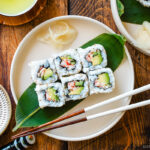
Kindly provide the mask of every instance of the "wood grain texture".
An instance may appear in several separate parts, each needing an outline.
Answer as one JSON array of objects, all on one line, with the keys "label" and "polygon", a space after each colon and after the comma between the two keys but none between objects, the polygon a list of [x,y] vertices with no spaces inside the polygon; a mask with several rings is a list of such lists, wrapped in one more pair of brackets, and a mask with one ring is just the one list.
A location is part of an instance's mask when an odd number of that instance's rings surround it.
[{"label": "wood grain texture", "polygon": [[[101,136],[98,137],[94,139],[80,142],[69,142],[68,145],[68,149],[71,150],[128,150],[135,150],[150,149],[150,116],[149,118],[150,110],[150,106],[146,106],[148,107],[141,108],[127,112],[125,114],[118,124],[109,131]],[[110,27],[116,32],[119,33],[119,32],[113,20],[111,11],[110,6],[110,1],[108,0],[88,0],[86,1],[82,0],[78,1],[74,0],[70,0],[70,9],[69,13],[72,14],[77,14],[94,18],[104,23]],[[133,61],[135,72],[135,86],[136,88],[147,84],[150,83],[150,75],[149,77],[150,69],[150,58],[141,53],[131,46],[132,45],[127,44],[127,46],[131,55]],[[132,102],[130,103],[138,102],[146,99],[150,99],[150,91],[145,92],[132,97]]]},{"label": "wood grain texture", "polygon": [[[0,83],[6,88],[10,95],[12,100],[13,110],[13,114],[11,122],[8,128],[4,134],[0,138],[0,146],[10,141],[11,131],[15,124],[14,115],[15,105],[12,98],[9,85],[9,77],[11,61],[14,53],[19,43],[26,34],[33,28],[40,23],[50,18],[57,16],[69,14],[80,15],[91,17],[100,21],[104,23],[110,27],[119,34],[119,32],[113,21],[111,12],[110,7],[110,0],[59,0],[48,0],[47,5],[38,17],[31,22],[21,26],[15,27],[11,27],[0,25]],[[150,110],[150,106],[146,106],[148,107],[141,108],[127,112],[125,114],[118,124],[106,133],[96,138],[90,140],[78,142],[64,142],[50,138],[42,134],[37,134],[37,143],[30,149],[35,150],[101,150],[135,150],[150,149],[150,116],[149,118]],[[146,84],[150,83],[150,57],[146,56],[133,48],[131,45],[127,44],[130,53],[133,61],[135,72],[135,86],[136,88]],[[142,93],[132,97],[132,103],[140,101],[147,99],[150,99],[150,91]]]},{"label": "wood grain texture", "polygon": [[[16,106],[13,100],[10,89],[10,82],[9,78],[11,62],[15,51],[19,43],[28,32],[33,28],[42,22],[51,18],[62,15],[67,15],[67,4],[67,0],[48,0],[47,3],[46,7],[41,11],[40,15],[31,22],[24,25],[21,25],[16,27],[12,27],[4,25],[0,25],[0,84],[1,84],[5,87],[9,94],[12,102],[12,110],[13,108],[12,118],[8,128],[0,138],[0,146],[1,146],[9,142],[10,142],[10,138],[13,134],[12,129],[15,125],[15,108]],[[66,142],[64,142],[50,138],[42,134],[38,134],[40,135],[37,135],[37,143],[31,148],[34,150],[44,150],[48,149],[57,150],[63,150],[66,146]]]},{"label": "wood grain texture", "polygon": [[13,26],[21,25],[31,21],[32,20],[38,16],[45,6],[47,2],[47,0],[38,0],[35,6],[29,11],[24,14],[17,16],[12,17],[11,15],[11,17],[7,16],[0,15],[0,24],[3,24]]}]

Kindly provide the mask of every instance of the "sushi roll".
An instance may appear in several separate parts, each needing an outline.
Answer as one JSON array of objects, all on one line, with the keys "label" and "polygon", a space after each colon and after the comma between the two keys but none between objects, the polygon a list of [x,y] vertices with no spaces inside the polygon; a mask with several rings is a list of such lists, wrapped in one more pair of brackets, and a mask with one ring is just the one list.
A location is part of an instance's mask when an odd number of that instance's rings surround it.
[{"label": "sushi roll", "polygon": [[56,68],[58,73],[60,77],[62,76],[66,76],[76,74],[80,72],[82,68],[80,59],[78,54],[74,49],[71,49],[67,50],[56,57],[54,61],[55,61]]},{"label": "sushi roll", "polygon": [[150,7],[150,0],[136,0],[139,2],[144,6],[146,7]]},{"label": "sushi roll", "polygon": [[52,58],[50,58],[46,60],[35,61],[30,63],[29,65],[31,68],[31,76],[33,80],[36,84],[47,84],[55,82],[57,80],[58,76],[56,72],[56,69]]},{"label": "sushi roll", "polygon": [[94,94],[103,93],[108,93],[112,92],[115,87],[115,80],[112,70],[109,68],[101,68],[103,69],[99,69],[94,71],[90,71],[88,74],[89,81],[90,87],[90,95]]},{"label": "sushi roll", "polygon": [[53,83],[44,85],[37,85],[35,89],[35,90],[37,94],[40,108],[49,107],[60,107],[64,105],[65,103],[65,99],[64,92],[62,86],[62,84],[58,82],[55,82],[57,83]]},{"label": "sushi roll", "polygon": [[88,80],[86,75],[84,74],[75,74],[77,75],[73,75],[68,77],[62,77],[61,79],[64,91],[66,98],[67,101],[72,100],[76,100],[86,98],[88,95],[89,89],[88,84]]},{"label": "sushi roll", "polygon": [[103,46],[99,44],[95,44],[95,45],[89,47],[85,49],[79,48],[77,50],[80,56],[81,61],[83,66],[83,72],[87,73],[89,71],[98,69],[106,67],[107,63],[107,59],[106,52]]}]

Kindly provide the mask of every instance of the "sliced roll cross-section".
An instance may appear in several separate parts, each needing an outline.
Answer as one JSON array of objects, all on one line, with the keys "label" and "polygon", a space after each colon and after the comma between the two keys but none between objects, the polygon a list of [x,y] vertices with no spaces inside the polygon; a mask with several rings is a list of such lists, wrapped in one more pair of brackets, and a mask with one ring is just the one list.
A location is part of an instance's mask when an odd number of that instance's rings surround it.
[{"label": "sliced roll cross-section", "polygon": [[89,89],[88,84],[88,80],[86,75],[84,74],[75,74],[77,75],[73,75],[68,77],[63,77],[61,78],[63,87],[64,88],[64,92],[66,97],[66,100],[76,100],[86,98],[88,95]]},{"label": "sliced roll cross-section", "polygon": [[36,92],[38,97],[39,105],[41,108],[48,107],[60,107],[64,105],[65,103],[65,98],[62,86],[62,84],[58,82],[54,83],[53,83],[45,85],[37,85],[35,89]]},{"label": "sliced roll cross-section", "polygon": [[76,74],[80,72],[82,68],[80,59],[78,54],[74,49],[70,49],[62,53],[55,58],[55,63],[57,71],[60,77],[63,76],[71,75]]},{"label": "sliced roll cross-section", "polygon": [[56,81],[58,77],[56,71],[54,63],[52,58],[50,58],[46,60],[34,61],[29,64],[29,65],[31,68],[31,76],[33,80],[36,84],[47,84],[52,83]]},{"label": "sliced roll cross-section", "polygon": [[94,94],[103,93],[108,93],[112,92],[115,87],[115,80],[112,70],[109,68],[101,68],[103,69],[99,69],[94,71],[90,71],[88,74],[89,81],[90,87],[90,95]]},{"label": "sliced roll cross-section", "polygon": [[87,73],[89,71],[98,69],[106,67],[107,63],[107,56],[105,50],[103,46],[99,44],[96,44],[94,45],[84,49],[81,48],[77,49],[78,52],[80,56],[83,67],[83,72]]}]

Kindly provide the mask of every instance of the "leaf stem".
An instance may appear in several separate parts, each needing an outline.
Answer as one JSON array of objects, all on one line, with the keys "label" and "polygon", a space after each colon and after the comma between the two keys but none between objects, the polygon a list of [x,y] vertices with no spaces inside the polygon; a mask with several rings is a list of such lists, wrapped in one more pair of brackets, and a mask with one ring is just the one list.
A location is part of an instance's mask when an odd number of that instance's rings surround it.
[{"label": "leaf stem", "polygon": [[40,108],[39,106],[37,109],[36,109],[25,118],[18,124],[16,124],[16,125],[13,129],[12,131],[14,132],[15,131],[19,128],[20,128],[22,124],[32,116],[41,109]]}]

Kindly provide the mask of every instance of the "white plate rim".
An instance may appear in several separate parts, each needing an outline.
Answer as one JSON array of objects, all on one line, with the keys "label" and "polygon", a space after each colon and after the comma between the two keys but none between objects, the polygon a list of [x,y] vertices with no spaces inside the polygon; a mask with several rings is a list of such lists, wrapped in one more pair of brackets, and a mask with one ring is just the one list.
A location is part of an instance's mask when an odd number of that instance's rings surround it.
[{"label": "white plate rim", "polygon": [[[17,104],[17,99],[13,85],[13,72],[16,58],[20,51],[23,44],[32,34],[34,32],[46,24],[55,21],[66,19],[75,19],[84,20],[92,22],[101,26],[105,29],[111,33],[116,33],[113,30],[106,25],[101,22],[98,21],[94,19],[84,16],[73,15],[70,15],[66,16],[61,16],[50,19],[38,25],[29,32],[23,39],[18,46],[15,53],[13,58],[12,60],[10,72],[10,86],[13,97],[16,104]],[[90,139],[98,136],[104,133],[110,129],[121,119],[125,112],[121,112],[123,113],[119,113],[115,120],[103,130],[93,134],[83,137],[76,138],[64,137],[51,134],[47,133],[43,133],[51,137],[59,140],[68,141],[81,141]],[[132,61],[129,53],[125,45],[125,52],[127,56],[130,66],[132,70],[131,69],[132,74],[131,81],[132,81],[131,85],[131,89],[134,89],[134,69]],[[130,103],[131,99],[131,97],[129,97],[126,104],[127,106]]]},{"label": "white plate rim", "polygon": [[117,27],[121,33],[122,34],[125,36],[128,42],[141,52],[149,56],[150,56],[150,54],[149,50],[142,48],[141,48],[134,38],[131,36],[125,28],[120,18],[118,11],[116,0],[112,0],[110,1],[111,5],[111,9],[113,17],[114,20]]}]

